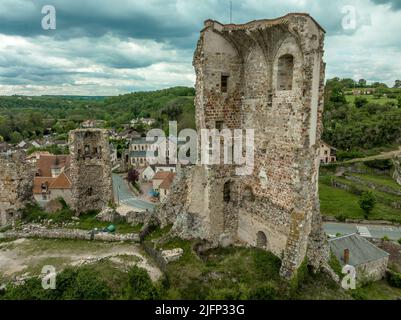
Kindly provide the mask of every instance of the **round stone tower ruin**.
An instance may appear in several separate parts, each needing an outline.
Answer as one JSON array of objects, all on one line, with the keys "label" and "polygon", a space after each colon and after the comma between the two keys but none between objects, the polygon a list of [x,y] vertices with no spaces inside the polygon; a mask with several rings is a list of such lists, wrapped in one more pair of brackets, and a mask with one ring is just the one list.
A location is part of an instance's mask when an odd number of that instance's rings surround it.
[{"label": "round stone tower ruin", "polygon": [[196,72],[196,117],[198,133],[203,129],[254,129],[254,167],[249,175],[237,176],[235,165],[194,165],[173,188],[170,197],[174,202],[160,209],[159,217],[162,223],[175,222],[174,229],[189,237],[190,235],[223,245],[234,242],[239,242],[269,250],[282,259],[281,276],[291,279],[304,261],[316,270],[325,265],[329,254],[326,238],[322,228],[318,196],[319,144],[322,128],[322,120],[325,65],[323,61],[324,31],[315,20],[308,15],[295,13],[274,20],[259,20],[239,25],[207,20],[201,32],[193,62]]},{"label": "round stone tower ruin", "polygon": [[72,209],[78,214],[93,210],[101,210],[113,202],[113,192],[112,173],[109,144],[106,131],[101,129],[79,129],[69,132],[69,145],[71,157],[70,169],[70,173],[72,185]]}]

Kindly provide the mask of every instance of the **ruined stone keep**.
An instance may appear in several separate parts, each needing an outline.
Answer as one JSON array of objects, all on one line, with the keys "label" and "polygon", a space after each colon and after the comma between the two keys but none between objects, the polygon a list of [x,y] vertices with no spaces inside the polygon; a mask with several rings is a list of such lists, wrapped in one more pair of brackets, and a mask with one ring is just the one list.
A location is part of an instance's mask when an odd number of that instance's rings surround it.
[{"label": "ruined stone keep", "polygon": [[253,21],[242,25],[230,24],[225,25],[208,19],[200,35],[193,62],[196,72],[196,117],[198,133],[202,128],[255,129],[254,167],[253,174],[246,176],[236,176],[234,165],[197,165],[184,174],[182,181],[174,186],[170,198],[174,201],[160,209],[159,217],[162,223],[175,222],[173,229],[180,229],[182,235],[202,238],[211,242],[224,245],[235,241],[267,249],[282,258],[281,275],[287,278],[293,277],[304,260],[316,269],[326,265],[328,249],[321,223],[318,192],[319,147],[322,124],[323,98],[325,65],[322,60],[323,54],[324,31],[315,20],[306,14],[289,14],[278,19]]},{"label": "ruined stone keep", "polygon": [[29,203],[33,203],[33,182],[35,173],[34,166],[26,162],[22,154],[13,154],[12,156],[4,155],[0,155],[0,226],[6,225],[20,218],[21,210]]},{"label": "ruined stone keep", "polygon": [[70,169],[70,174],[72,185],[72,208],[78,214],[92,210],[101,210],[109,205],[113,200],[113,189],[109,145],[106,131],[101,129],[78,129],[70,132],[69,137],[69,145],[71,158]]}]

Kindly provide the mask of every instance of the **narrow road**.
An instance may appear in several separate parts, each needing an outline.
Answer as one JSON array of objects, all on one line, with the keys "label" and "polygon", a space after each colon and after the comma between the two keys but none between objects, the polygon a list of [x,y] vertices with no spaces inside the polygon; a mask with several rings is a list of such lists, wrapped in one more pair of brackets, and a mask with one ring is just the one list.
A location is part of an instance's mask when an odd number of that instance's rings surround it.
[{"label": "narrow road", "polygon": [[113,174],[112,179],[113,177],[113,187],[115,195],[116,202],[132,207],[134,209],[146,210],[153,211],[155,206],[154,204],[137,198],[135,196],[129,188],[125,180],[121,176],[117,174]]},{"label": "narrow road", "polygon": [[331,222],[327,222],[323,224],[326,234],[333,238],[336,234],[347,235],[345,234],[359,233],[361,236],[369,238],[377,238],[379,239],[387,236],[389,239],[398,241],[401,237],[401,228],[399,227],[384,225],[364,225],[343,223]]}]

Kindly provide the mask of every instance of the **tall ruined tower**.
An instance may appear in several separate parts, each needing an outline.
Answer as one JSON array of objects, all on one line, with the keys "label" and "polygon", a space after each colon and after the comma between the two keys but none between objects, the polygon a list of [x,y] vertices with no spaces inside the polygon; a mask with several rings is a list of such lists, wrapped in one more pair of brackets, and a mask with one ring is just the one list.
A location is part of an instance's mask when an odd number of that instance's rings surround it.
[{"label": "tall ruined tower", "polygon": [[309,15],[296,13],[272,20],[259,20],[240,25],[230,24],[226,25],[210,20],[206,21],[194,57],[194,65],[196,72],[196,113],[198,130],[205,128],[254,129],[255,135],[253,172],[246,176],[237,176],[233,165],[197,165],[191,177],[191,193],[188,206],[189,215],[197,216],[205,237],[212,241],[220,241],[229,238],[267,249],[282,258],[281,274],[287,278],[291,278],[307,256],[311,265],[318,268],[327,257],[324,234],[321,225],[318,194],[319,142],[322,129],[322,118],[325,65],[322,60],[325,31]]},{"label": "tall ruined tower", "polygon": [[193,62],[196,72],[196,116],[198,135],[204,129],[254,129],[254,167],[247,176],[236,176],[237,166],[223,163],[208,165],[200,163],[179,172],[178,180],[174,183],[167,202],[158,208],[157,214],[162,225],[175,223],[171,231],[184,238],[201,238],[214,245],[225,245],[235,242],[256,246],[272,252],[282,259],[281,275],[288,279],[293,278],[304,261],[316,270],[320,268],[330,271],[327,265],[329,251],[321,220],[318,195],[319,145],[322,128],[322,120],[325,65],[323,59],[324,30],[307,14],[294,13],[274,20],[259,20],[240,25],[230,24],[226,25],[208,19],[201,32]]},{"label": "tall ruined tower", "polygon": [[72,208],[78,214],[92,210],[101,210],[106,207],[113,201],[113,190],[110,154],[109,145],[106,131],[101,129],[78,129],[70,132],[69,137],[69,145],[71,157],[70,172],[72,187]]},{"label": "tall ruined tower", "polygon": [[29,203],[33,203],[33,182],[35,174],[34,166],[26,162],[23,154],[15,154],[11,156],[5,155],[0,155],[0,227],[14,221],[20,217],[21,210]]}]

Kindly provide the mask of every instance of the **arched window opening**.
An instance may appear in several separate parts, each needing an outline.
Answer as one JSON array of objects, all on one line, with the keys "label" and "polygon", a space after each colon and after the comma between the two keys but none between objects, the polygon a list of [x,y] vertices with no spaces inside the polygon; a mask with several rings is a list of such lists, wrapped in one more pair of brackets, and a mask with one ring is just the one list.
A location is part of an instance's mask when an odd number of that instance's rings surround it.
[{"label": "arched window opening", "polygon": [[230,203],[231,197],[231,183],[232,182],[228,181],[224,184],[223,192],[223,196],[224,202],[228,203],[229,201]]},{"label": "arched window opening", "polygon": [[264,232],[260,231],[257,234],[257,247],[259,248],[263,248],[264,250],[267,246],[267,238]]},{"label": "arched window opening", "polygon": [[288,54],[285,54],[278,59],[277,84],[277,90],[292,90],[293,76],[294,63],[294,59],[292,55]]}]

